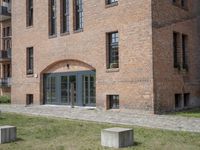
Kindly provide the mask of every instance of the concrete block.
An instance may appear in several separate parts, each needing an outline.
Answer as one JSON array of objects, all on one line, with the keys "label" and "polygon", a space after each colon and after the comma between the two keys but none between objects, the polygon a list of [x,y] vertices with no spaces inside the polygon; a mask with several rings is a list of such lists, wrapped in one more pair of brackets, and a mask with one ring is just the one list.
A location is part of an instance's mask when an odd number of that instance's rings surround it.
[{"label": "concrete block", "polygon": [[0,126],[0,144],[5,143],[7,143],[12,142],[16,140],[16,127],[14,126]]},{"label": "concrete block", "polygon": [[131,146],[133,145],[134,141],[133,129],[125,128],[110,128],[108,129],[103,129],[101,132],[101,145],[106,147],[119,148]]}]

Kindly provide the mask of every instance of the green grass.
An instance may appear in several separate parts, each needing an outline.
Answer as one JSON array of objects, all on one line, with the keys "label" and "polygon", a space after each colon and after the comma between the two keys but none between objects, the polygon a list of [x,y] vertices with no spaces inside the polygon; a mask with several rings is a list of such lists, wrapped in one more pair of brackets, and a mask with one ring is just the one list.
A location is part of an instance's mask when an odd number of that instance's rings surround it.
[{"label": "green grass", "polygon": [[[101,129],[118,126],[120,125],[108,124],[100,124],[92,122],[77,121],[64,119],[27,116],[20,115],[14,114],[6,114],[8,113],[2,115],[0,119],[0,125],[12,125],[17,126],[17,131],[18,137],[17,141],[9,144],[4,144],[0,145],[0,150],[95,150],[110,149],[101,147],[100,142],[100,133]],[[200,146],[200,133],[179,132],[163,130],[144,128],[129,126],[121,126],[124,127],[130,127],[134,128],[135,135],[135,146],[122,149],[125,150],[139,149],[144,150],[144,149],[161,150],[177,150],[179,149],[184,150],[188,150],[190,149],[195,150],[199,150]]]},{"label": "green grass", "polygon": [[186,117],[200,118],[200,108],[194,108],[196,109],[191,109],[178,112],[174,112],[170,114],[175,115]]},{"label": "green grass", "polygon": [[12,101],[11,100],[10,96],[0,96],[0,104],[8,104]]}]

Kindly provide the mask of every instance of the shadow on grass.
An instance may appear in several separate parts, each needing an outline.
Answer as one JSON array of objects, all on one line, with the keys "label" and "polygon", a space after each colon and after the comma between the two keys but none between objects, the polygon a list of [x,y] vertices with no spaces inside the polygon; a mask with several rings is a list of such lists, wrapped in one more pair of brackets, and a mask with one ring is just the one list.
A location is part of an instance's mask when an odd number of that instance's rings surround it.
[{"label": "shadow on grass", "polygon": [[179,111],[168,113],[166,114],[173,115],[177,115],[181,116],[190,117],[200,118],[200,108],[194,108],[192,109],[187,109]]},{"label": "shadow on grass", "polygon": [[0,121],[1,120],[7,119],[4,117],[0,117]]},{"label": "shadow on grass", "polygon": [[135,141],[134,142],[134,146],[133,144],[134,148],[136,146],[140,146],[142,143]]},{"label": "shadow on grass", "polygon": [[16,142],[25,141],[25,140],[21,138],[18,138],[14,141]]}]

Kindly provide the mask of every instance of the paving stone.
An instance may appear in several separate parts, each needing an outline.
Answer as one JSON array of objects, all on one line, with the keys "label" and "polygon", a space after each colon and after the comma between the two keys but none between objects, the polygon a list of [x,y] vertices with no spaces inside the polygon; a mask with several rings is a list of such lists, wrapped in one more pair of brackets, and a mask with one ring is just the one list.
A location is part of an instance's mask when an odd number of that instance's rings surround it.
[{"label": "paving stone", "polygon": [[0,109],[4,112],[11,112],[23,114],[34,115],[59,117],[63,118],[74,119],[90,121],[119,124],[130,125],[135,125],[145,127],[164,129],[179,131],[199,132],[200,134],[200,119],[198,118],[190,118],[178,116],[161,115],[157,115],[132,111],[134,112],[111,111],[93,110],[89,110],[86,108],[81,108],[77,107],[73,109],[67,106],[55,106],[43,105],[37,106],[25,107],[22,105],[0,105]]}]

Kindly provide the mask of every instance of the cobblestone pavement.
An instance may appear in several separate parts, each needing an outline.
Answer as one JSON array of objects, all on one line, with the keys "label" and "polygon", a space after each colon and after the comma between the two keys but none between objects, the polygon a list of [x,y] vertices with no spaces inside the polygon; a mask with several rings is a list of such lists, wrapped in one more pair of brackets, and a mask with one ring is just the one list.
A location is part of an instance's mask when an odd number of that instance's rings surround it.
[{"label": "cobblestone pavement", "polygon": [[91,121],[99,122],[104,123],[112,123],[116,124],[133,125],[145,127],[164,129],[171,130],[180,131],[199,132],[200,134],[200,119],[198,118],[190,118],[177,116],[161,115],[156,115],[144,113],[132,112],[109,111],[97,110],[98,109],[83,108],[77,107],[79,108],[73,108],[73,109],[67,106],[48,106],[50,105],[34,106],[27,107],[20,105],[0,105],[0,110],[3,112],[10,112],[23,114],[40,116],[59,117],[63,118],[72,119]]}]

